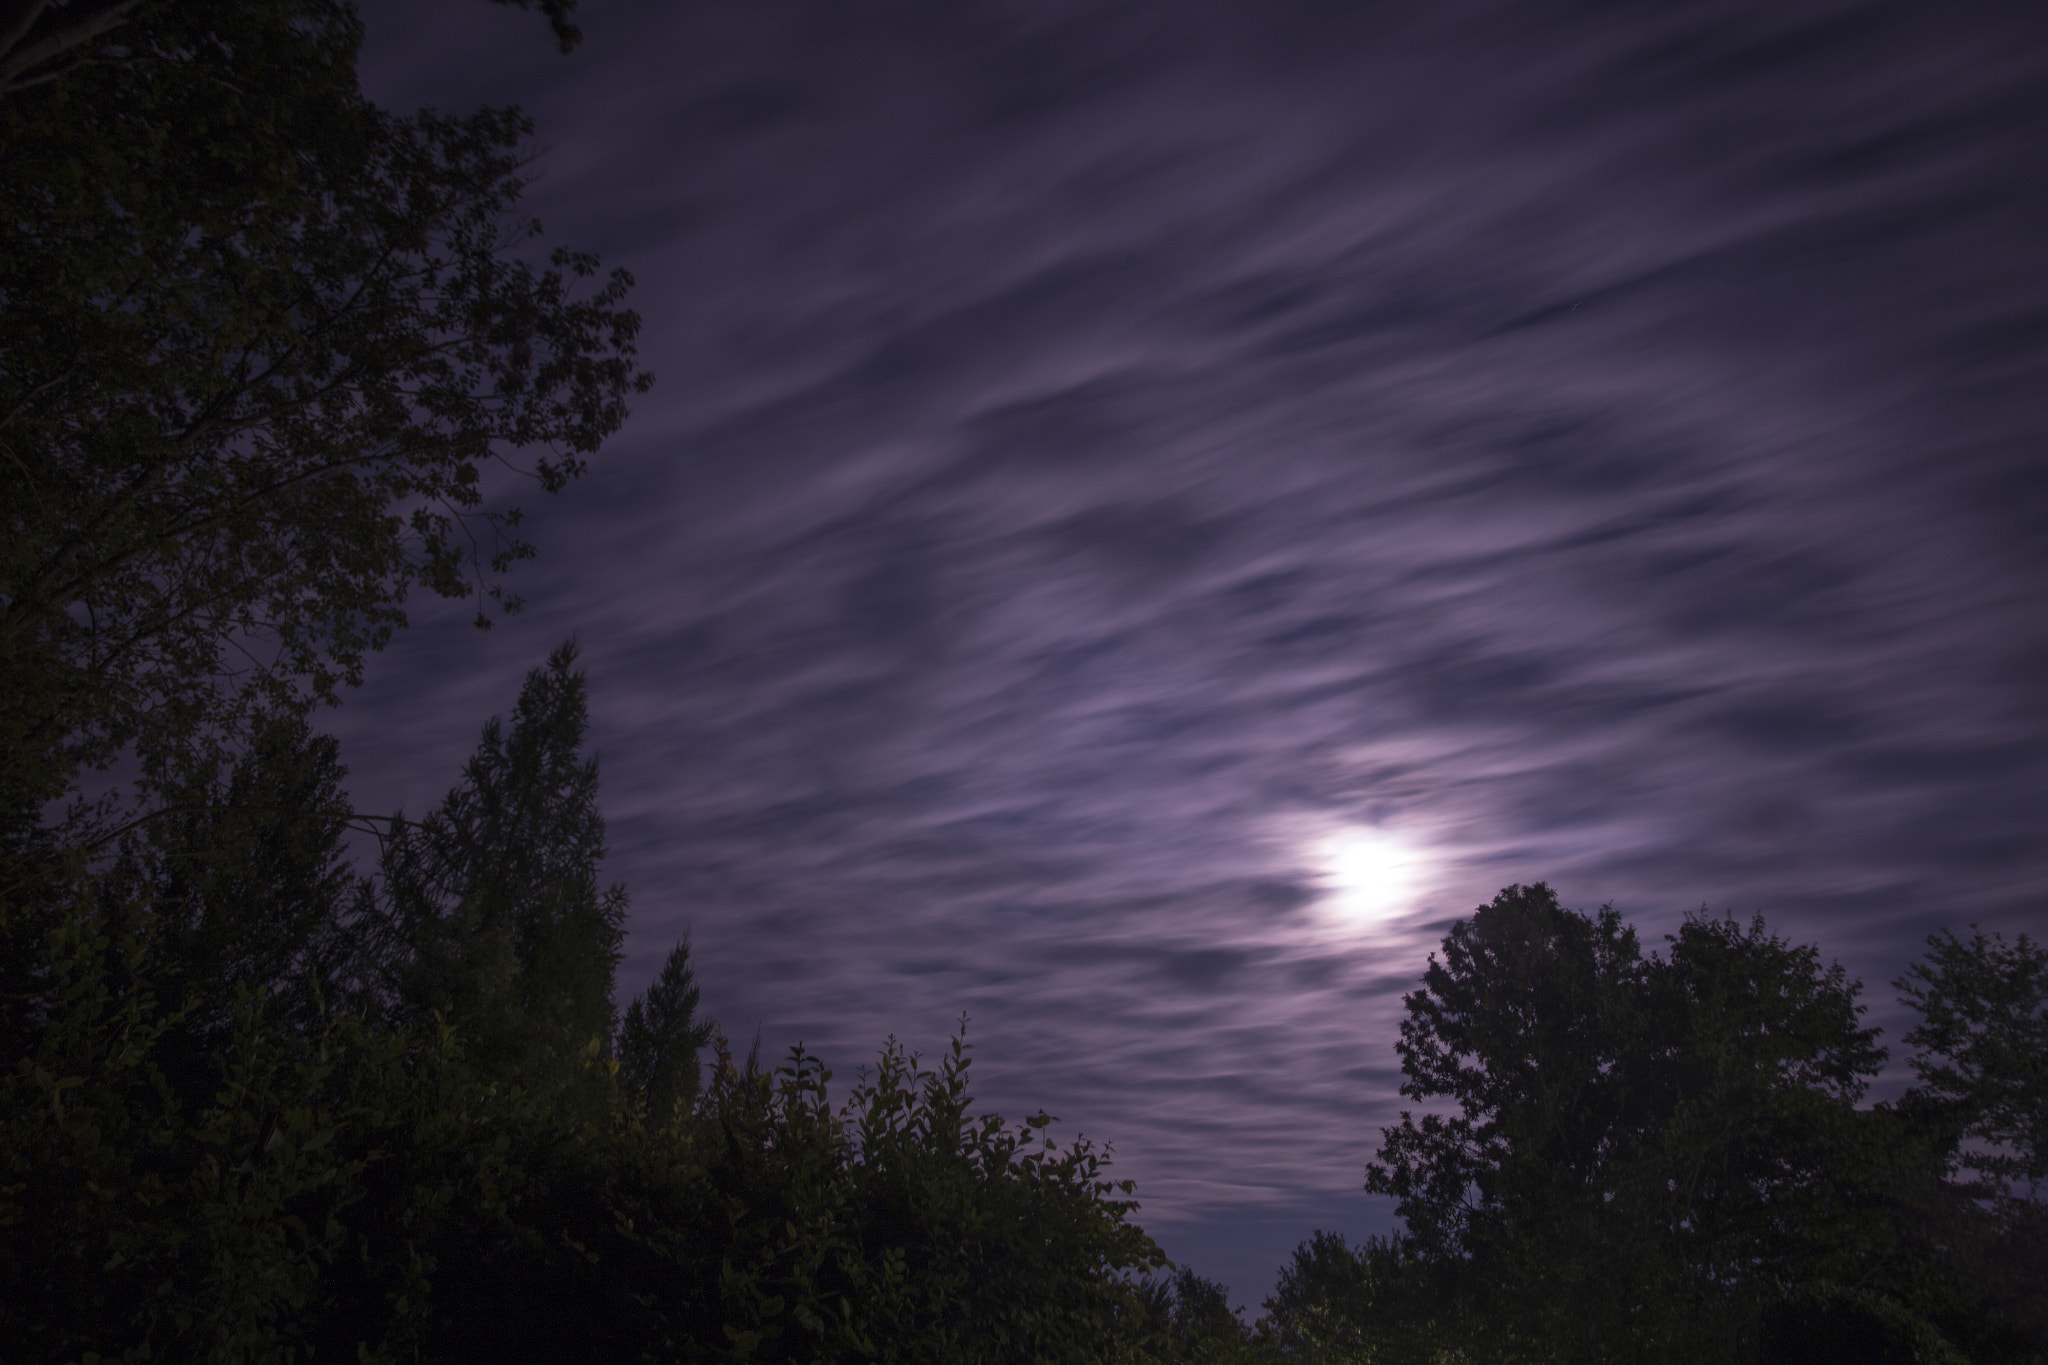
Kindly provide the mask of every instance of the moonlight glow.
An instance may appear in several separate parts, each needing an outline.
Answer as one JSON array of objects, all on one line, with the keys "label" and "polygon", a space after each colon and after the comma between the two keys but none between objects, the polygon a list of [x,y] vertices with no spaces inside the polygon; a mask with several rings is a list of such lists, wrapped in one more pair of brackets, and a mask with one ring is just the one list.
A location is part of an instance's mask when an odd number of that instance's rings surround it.
[{"label": "moonlight glow", "polygon": [[1352,828],[1341,830],[1325,838],[1317,848],[1323,881],[1328,890],[1326,904],[1335,915],[1353,923],[1375,923],[1405,912],[1415,888],[1417,865],[1414,849],[1395,835],[1372,829]]}]

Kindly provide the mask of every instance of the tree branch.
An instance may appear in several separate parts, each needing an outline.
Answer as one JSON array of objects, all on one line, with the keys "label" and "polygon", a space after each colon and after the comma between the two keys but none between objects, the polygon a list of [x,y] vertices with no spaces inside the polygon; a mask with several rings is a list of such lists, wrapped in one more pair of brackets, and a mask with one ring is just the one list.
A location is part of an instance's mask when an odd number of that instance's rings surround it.
[{"label": "tree branch", "polygon": [[47,0],[0,0],[0,96],[39,83],[59,73],[50,72],[30,76],[35,69],[90,43],[124,23],[145,0],[77,0],[72,4],[52,11]]}]

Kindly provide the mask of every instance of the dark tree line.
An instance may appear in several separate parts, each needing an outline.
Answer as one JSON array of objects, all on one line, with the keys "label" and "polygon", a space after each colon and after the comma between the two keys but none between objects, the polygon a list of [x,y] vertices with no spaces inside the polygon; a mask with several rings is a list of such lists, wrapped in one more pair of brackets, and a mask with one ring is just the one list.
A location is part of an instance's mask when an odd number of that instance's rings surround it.
[{"label": "dark tree line", "polygon": [[1940,934],[1897,986],[1923,1021],[1906,1035],[1919,1083],[1895,1103],[1860,1103],[1886,1056],[1844,971],[1753,921],[1691,916],[1660,952],[1647,953],[1616,913],[1566,910],[1546,886],[1511,887],[1453,927],[1408,1003],[1399,1045],[1406,1097],[1434,1107],[1388,1128],[1365,1188],[1396,1197],[1404,1231],[1357,1246],[1318,1233],[1286,1267],[1263,1328],[1282,1358],[1339,1361],[1483,1361],[2036,1362],[2048,1357],[2048,1066],[2048,952],[2026,937]]},{"label": "dark tree line", "polygon": [[[623,1012],[614,997],[626,895],[599,878],[605,836],[573,645],[535,669],[440,803],[413,819],[352,810],[338,746],[310,722],[400,625],[413,588],[515,610],[503,576],[529,554],[516,511],[484,500],[484,465],[507,459],[549,493],[575,479],[642,389],[625,275],[571,250],[532,254],[539,226],[516,217],[529,126],[517,109],[398,117],[364,100],[354,74],[360,24],[347,0],[19,0],[0,7],[0,1359],[38,1360],[1313,1361],[2042,1361],[2048,956],[2029,939],[1941,935],[1902,979],[1918,1084],[1896,1103],[1863,1102],[1885,1054],[1843,972],[1754,922],[1696,917],[1654,952],[1612,913],[1565,910],[1545,887],[1513,887],[1454,927],[1409,1003],[1399,1048],[1415,1113],[1387,1130],[1367,1186],[1397,1198],[1405,1230],[1355,1247],[1320,1232],[1299,1248],[1255,1324],[1232,1311],[1222,1287],[1163,1261],[1096,1147],[973,1110],[965,1039],[929,1067],[892,1042],[850,1088],[800,1049],[774,1068],[739,1058],[705,1015],[687,940]],[[542,11],[565,52],[576,43],[572,0],[499,0]]]},{"label": "dark tree line", "polygon": [[583,753],[585,683],[567,646],[529,676],[508,726],[493,719],[456,787],[424,820],[395,821],[376,872],[360,876],[342,856],[348,819],[333,742],[293,722],[270,727],[207,800],[137,827],[104,866],[53,884],[33,936],[10,914],[7,948],[20,968],[8,1005],[0,1102],[0,1351],[8,1359],[1121,1360],[1142,1272],[1162,1262],[1090,1143],[1053,1141],[1045,1114],[1015,1125],[972,1109],[964,1038],[932,1069],[893,1044],[838,1103],[827,1093],[832,1074],[800,1049],[773,1071],[733,1058],[699,1002],[686,939],[621,1021],[613,1004],[624,895],[596,879],[604,848],[594,762]]},{"label": "dark tree line", "polygon": [[[582,678],[567,647],[530,676],[507,723],[493,720],[448,798],[418,818],[368,819],[347,804],[339,752],[309,721],[400,626],[413,588],[515,610],[503,576],[529,553],[516,511],[483,498],[484,466],[505,460],[548,493],[575,479],[642,389],[625,275],[565,248],[534,255],[539,226],[517,216],[530,125],[516,109],[397,116],[363,99],[355,75],[359,20],[345,0],[26,0],[0,6],[0,1118],[0,1357],[10,1360],[562,1360],[1089,1359],[1115,1355],[1136,1272],[1160,1262],[1093,1147],[972,1110],[964,1042],[932,1070],[894,1046],[836,1103],[821,1065],[800,1053],[772,1070],[733,1059],[700,1006],[686,943],[621,1018],[612,993],[626,899],[598,878],[604,844]],[[573,0],[510,1],[542,10],[566,51]],[[365,872],[344,851],[372,833],[382,852]]]}]

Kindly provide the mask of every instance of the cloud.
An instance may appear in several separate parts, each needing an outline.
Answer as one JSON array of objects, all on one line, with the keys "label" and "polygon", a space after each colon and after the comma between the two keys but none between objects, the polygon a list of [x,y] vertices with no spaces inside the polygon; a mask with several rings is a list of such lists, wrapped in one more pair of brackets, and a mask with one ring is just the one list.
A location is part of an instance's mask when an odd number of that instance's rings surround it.
[{"label": "cloud", "polygon": [[[367,6],[385,99],[528,96],[551,148],[535,195],[549,223],[633,267],[659,387],[578,489],[538,512],[531,615],[479,643],[431,622],[403,641],[339,717],[366,799],[435,790],[528,665],[572,627],[585,639],[617,870],[635,894],[628,982],[644,980],[688,923],[712,1008],[739,1034],[810,1043],[848,1067],[892,1031],[934,1048],[959,1010],[974,1014],[986,1099],[1112,1137],[1152,1216],[1190,1228],[1220,1209],[1297,1211],[1352,1189],[1397,1101],[1391,1048],[1401,1003],[1444,925],[1510,881],[1550,880],[1572,904],[1612,901],[1655,933],[1702,904],[1767,914],[1881,984],[1939,922],[2025,923],[2048,880],[2034,812],[2048,807],[2044,431],[2048,193],[2027,173],[2048,151],[2048,34],[2013,11],[1937,23],[1893,6],[1711,4],[1674,10],[1558,5],[1196,7],[1170,25],[1155,6],[855,6],[838,20],[801,5],[612,6],[575,60],[541,68],[492,37],[465,93],[401,58],[458,18]],[[1409,913],[1347,937],[1322,912],[1313,830],[1395,828],[1420,851]]]}]

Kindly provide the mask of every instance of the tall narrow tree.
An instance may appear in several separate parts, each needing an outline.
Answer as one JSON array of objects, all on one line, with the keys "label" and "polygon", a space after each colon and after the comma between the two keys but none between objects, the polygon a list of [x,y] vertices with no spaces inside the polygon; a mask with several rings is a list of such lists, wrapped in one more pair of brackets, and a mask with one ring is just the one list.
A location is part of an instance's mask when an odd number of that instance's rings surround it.
[{"label": "tall narrow tree", "polygon": [[1901,1110],[1937,1133],[1949,1177],[1949,1212],[1938,1233],[2022,1335],[2048,1345],[2048,1140],[2048,947],[2021,933],[2012,941],[1972,927],[1968,939],[1946,930],[1928,939],[1928,953],[1893,984],[1921,1019],[1904,1040],[1921,1050],[1911,1061],[1920,1083],[1903,1099]]},{"label": "tall narrow tree", "polygon": [[439,807],[417,826],[396,821],[382,860],[382,914],[396,958],[390,975],[401,1012],[418,1016],[438,1011],[457,1025],[480,1064],[509,1079],[537,1085],[559,1084],[574,1074],[579,1057],[610,1040],[616,1021],[612,979],[620,954],[627,897],[623,887],[599,888],[598,865],[606,851],[597,795],[598,763],[581,751],[588,722],[584,674],[575,668],[576,647],[569,642],[529,674],[512,714],[509,734],[496,716],[489,721],[462,778]]},{"label": "tall narrow tree", "polygon": [[672,948],[656,981],[627,1007],[621,1026],[619,1044],[620,1080],[630,1094],[644,1104],[650,1116],[660,1119],[672,1115],[678,1105],[694,1103],[701,1085],[700,1054],[715,1036],[716,1023],[696,1017],[701,993],[690,964],[690,944],[687,935]]}]

